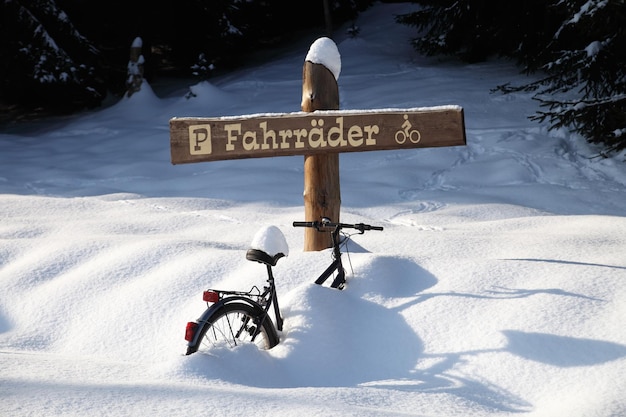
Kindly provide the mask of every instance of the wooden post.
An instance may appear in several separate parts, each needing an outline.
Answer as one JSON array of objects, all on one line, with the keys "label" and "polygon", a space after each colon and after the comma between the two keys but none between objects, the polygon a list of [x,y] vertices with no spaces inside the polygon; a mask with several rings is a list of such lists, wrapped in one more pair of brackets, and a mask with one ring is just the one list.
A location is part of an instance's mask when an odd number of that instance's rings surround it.
[{"label": "wooden post", "polygon": [[326,29],[326,33],[327,37],[332,38],[333,30],[333,29],[330,4],[329,5],[329,0],[323,0],[324,16]]},{"label": "wooden post", "polygon": [[[305,216],[306,221],[318,220],[322,217],[328,217],[334,222],[339,222],[340,206],[339,153],[328,153],[327,154],[305,155],[304,164],[304,194]],[[337,81],[331,71],[323,65],[305,61],[303,69],[303,87],[301,109],[305,112],[312,112],[318,110],[339,110],[339,97]],[[305,228],[304,251],[317,251],[332,247],[329,234],[319,232],[310,228]]]},{"label": "wooden post", "polygon": [[127,89],[127,97],[131,96],[135,93],[140,91],[143,82],[144,68],[144,58],[142,54],[142,38],[136,37],[131,45],[130,52],[130,56],[128,65],[126,85]]}]

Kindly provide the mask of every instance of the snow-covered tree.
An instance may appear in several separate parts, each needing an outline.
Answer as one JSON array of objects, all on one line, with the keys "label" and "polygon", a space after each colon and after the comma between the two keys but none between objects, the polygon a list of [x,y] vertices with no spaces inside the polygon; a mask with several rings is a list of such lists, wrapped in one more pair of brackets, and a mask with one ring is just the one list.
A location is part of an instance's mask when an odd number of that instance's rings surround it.
[{"label": "snow-covered tree", "polygon": [[209,60],[203,52],[198,55],[198,59],[195,64],[191,66],[192,75],[196,77],[201,81],[205,81],[209,79],[215,67],[213,63],[209,61]]},{"label": "snow-covered tree", "polygon": [[446,54],[459,56],[469,62],[482,61],[492,55],[509,56],[531,61],[536,54],[538,46],[545,43],[544,39],[550,36],[555,19],[554,11],[545,0],[504,1],[500,0],[419,0],[420,8],[415,12],[397,16],[397,21],[417,28],[418,35],[412,42],[417,50],[428,55]]},{"label": "snow-covered tree", "polygon": [[421,32],[413,42],[418,50],[429,55],[442,54],[455,54],[468,61],[483,60],[493,54],[517,59],[525,72],[542,71],[546,76],[539,81],[516,87],[500,86],[501,91],[532,90],[537,92],[535,97],[546,110],[539,111],[531,119],[549,122],[551,128],[567,127],[579,133],[591,142],[605,144],[607,152],[626,149],[626,0],[533,0],[506,2],[499,0],[418,0],[422,7],[418,11],[397,17],[399,22],[414,26]]},{"label": "snow-covered tree", "polygon": [[548,120],[553,128],[570,127],[591,142],[604,144],[606,153],[626,149],[626,3],[622,0],[562,0],[554,5],[565,8],[567,17],[556,31],[542,56],[544,63],[542,69],[548,74],[547,78],[527,86],[539,88],[536,97],[547,110],[539,112],[533,119],[541,121]]},{"label": "snow-covered tree", "polygon": [[2,0],[2,24],[0,28],[0,37],[2,44],[0,51],[0,76],[3,95],[12,97],[15,101],[39,105],[55,105],[59,108],[99,104],[103,96],[104,87],[96,69],[98,53],[91,43],[76,30],[63,10],[58,7],[54,0]]}]

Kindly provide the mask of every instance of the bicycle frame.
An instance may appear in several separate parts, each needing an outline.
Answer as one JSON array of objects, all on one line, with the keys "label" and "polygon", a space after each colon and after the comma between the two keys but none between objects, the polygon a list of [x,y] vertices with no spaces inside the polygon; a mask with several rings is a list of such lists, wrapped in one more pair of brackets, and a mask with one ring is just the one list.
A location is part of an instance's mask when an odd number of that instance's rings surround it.
[{"label": "bicycle frame", "polygon": [[332,288],[342,289],[346,281],[345,278],[345,271],[342,264],[339,236],[340,227],[337,225],[331,233],[333,248],[333,261],[325,271],[316,279],[315,284],[321,285],[337,270],[337,275],[331,284]]}]

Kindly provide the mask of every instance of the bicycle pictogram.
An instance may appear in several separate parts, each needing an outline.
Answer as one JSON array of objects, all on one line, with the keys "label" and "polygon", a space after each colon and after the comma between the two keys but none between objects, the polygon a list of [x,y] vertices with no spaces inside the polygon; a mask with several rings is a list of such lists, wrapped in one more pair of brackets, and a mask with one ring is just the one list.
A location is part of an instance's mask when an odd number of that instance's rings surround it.
[{"label": "bicycle pictogram", "polygon": [[421,136],[419,131],[415,129],[411,130],[413,126],[408,119],[408,115],[403,116],[405,121],[402,125],[403,130],[400,130],[395,133],[395,139],[398,144],[404,144],[407,138],[413,143],[419,143]]}]

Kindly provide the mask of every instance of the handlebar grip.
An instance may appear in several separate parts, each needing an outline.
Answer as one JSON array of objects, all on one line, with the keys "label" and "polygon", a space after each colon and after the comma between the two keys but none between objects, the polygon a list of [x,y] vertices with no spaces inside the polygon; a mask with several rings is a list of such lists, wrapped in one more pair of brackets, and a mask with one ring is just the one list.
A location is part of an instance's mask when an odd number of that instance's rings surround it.
[{"label": "handlebar grip", "polygon": [[315,227],[315,223],[317,222],[308,222],[298,221],[294,221],[293,223],[293,227]]},{"label": "handlebar grip", "polygon": [[351,227],[358,230],[363,232],[366,231],[375,230],[382,231],[384,227],[378,226],[374,226],[367,224],[362,223],[358,223],[358,224],[351,225]]}]

